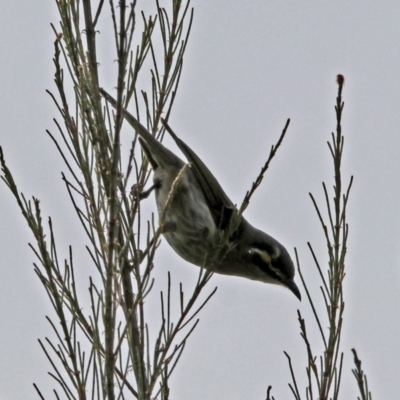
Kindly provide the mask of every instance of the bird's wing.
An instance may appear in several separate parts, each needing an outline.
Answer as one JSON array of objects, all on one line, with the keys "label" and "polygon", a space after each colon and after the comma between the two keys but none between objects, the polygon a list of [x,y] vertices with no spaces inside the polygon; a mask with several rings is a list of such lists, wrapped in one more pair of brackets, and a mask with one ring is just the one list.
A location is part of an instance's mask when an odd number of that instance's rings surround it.
[{"label": "bird's wing", "polygon": [[[224,230],[229,227],[232,222],[232,217],[237,215],[235,206],[223,190],[214,176],[197,155],[180,139],[176,135],[165,121],[162,120],[163,124],[187,159],[191,165],[191,169],[204,195],[206,201],[213,216],[214,222],[220,229]],[[183,164],[182,160],[169,150],[164,147],[158,140],[154,138],[142,124],[125,109],[122,107],[123,116],[128,122],[138,133],[145,143],[143,147],[152,165],[153,169],[156,169],[159,163],[166,165],[173,165],[180,168]],[[117,105],[117,101],[103,89],[100,88],[101,95],[115,108]]]},{"label": "bird's wing", "polygon": [[177,137],[166,121],[162,119],[162,121],[166,129],[174,140],[179,148],[185,156],[190,164],[193,172],[202,190],[215,222],[220,229],[225,230],[230,225],[232,217],[236,214],[236,209],[234,205],[222,188],[215,177],[207,167],[191,148],[185,144],[182,140]]}]

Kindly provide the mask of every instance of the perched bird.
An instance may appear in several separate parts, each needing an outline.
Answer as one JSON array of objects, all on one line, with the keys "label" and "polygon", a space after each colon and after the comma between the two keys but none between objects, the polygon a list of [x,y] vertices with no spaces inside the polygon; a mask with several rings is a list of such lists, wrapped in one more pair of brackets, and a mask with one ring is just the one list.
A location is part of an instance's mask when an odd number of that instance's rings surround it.
[{"label": "perched bird", "polygon": [[[269,235],[255,228],[239,213],[214,176],[200,159],[183,141],[179,139],[164,121],[164,125],[188,161],[187,164],[163,145],[135,118],[127,110],[123,109],[124,117],[137,133],[142,148],[154,172],[154,190],[163,235],[172,248],[186,261],[221,274],[232,275],[258,281],[286,286],[301,301],[300,291],[294,281],[294,265],[285,247]],[[116,107],[116,100],[101,88],[101,93],[110,104]]]}]

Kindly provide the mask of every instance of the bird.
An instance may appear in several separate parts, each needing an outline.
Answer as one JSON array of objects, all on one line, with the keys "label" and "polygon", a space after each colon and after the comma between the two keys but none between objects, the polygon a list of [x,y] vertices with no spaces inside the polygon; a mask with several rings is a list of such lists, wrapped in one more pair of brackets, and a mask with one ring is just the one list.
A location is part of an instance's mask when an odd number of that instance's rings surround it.
[{"label": "bird", "polygon": [[[150,189],[154,191],[163,236],[176,253],[188,262],[219,274],[236,276],[266,283],[280,285],[287,288],[301,301],[301,293],[294,281],[295,269],[292,259],[284,246],[268,234],[252,226],[238,211],[208,168],[190,147],[177,137],[166,121],[162,121],[164,126],[186,158],[186,163],[160,142],[132,115],[122,107],[123,116],[139,136],[140,145],[153,171],[153,185]],[[100,89],[101,94],[113,107],[117,108],[117,101],[103,89]]]}]

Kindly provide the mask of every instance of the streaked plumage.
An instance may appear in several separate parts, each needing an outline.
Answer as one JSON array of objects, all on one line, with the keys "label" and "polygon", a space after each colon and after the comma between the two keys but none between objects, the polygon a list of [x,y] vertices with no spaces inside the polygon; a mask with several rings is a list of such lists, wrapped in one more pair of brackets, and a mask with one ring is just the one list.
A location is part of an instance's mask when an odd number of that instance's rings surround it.
[{"label": "streaked plumage", "polygon": [[[183,258],[190,263],[210,269],[217,273],[242,277],[267,283],[279,284],[288,288],[301,300],[301,295],[294,281],[294,265],[285,247],[269,235],[253,227],[243,216],[239,216],[234,205],[225,193],[214,176],[195,153],[167,127],[167,129],[190,164],[183,161],[152,136],[143,125],[127,111],[123,110],[125,118],[138,134],[141,146],[149,161],[154,172],[154,189],[159,216],[164,224],[163,234],[170,246]],[[101,90],[103,96],[115,107],[117,102],[103,90]],[[210,262],[217,253],[219,261],[217,265]],[[176,187],[171,191],[172,184],[181,171],[181,174],[176,182]],[[224,241],[224,235],[229,230],[230,236]],[[165,209],[168,196],[171,196],[169,204]],[[220,259],[221,254],[226,254]]]}]

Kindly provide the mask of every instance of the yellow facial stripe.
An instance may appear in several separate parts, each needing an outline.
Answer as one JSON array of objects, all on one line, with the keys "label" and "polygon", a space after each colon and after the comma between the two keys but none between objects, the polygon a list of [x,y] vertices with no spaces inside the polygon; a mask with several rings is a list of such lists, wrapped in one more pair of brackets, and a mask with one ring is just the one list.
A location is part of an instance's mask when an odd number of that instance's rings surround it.
[{"label": "yellow facial stripe", "polygon": [[[272,258],[270,254],[266,251],[255,248],[253,248],[252,251],[253,253],[257,253],[261,258],[268,266],[270,270],[274,272],[277,275],[284,280],[286,278],[280,269],[273,266],[272,262]],[[278,250],[278,254],[273,258],[275,259],[279,257],[279,248]]]}]

